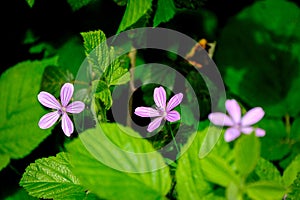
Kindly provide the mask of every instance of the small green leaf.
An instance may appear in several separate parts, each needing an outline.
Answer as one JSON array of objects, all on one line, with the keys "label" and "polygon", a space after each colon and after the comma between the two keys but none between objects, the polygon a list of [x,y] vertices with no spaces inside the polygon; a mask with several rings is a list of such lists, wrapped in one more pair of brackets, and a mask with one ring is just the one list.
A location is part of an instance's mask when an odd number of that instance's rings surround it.
[{"label": "small green leaf", "polygon": [[147,13],[147,11],[151,9],[152,4],[152,0],[128,0],[125,12],[121,22],[118,29],[117,33],[119,33],[125,30],[131,26],[138,21],[141,17]]},{"label": "small green leaf", "polygon": [[35,2],[35,0],[26,0],[29,6],[32,8]]},{"label": "small green leaf", "polygon": [[250,135],[243,135],[236,143],[234,149],[235,157],[235,161],[238,172],[244,177],[251,173],[254,169],[260,156],[260,144],[258,139],[253,133]]},{"label": "small green leaf", "polygon": [[9,155],[5,154],[0,154],[0,171],[8,165],[10,161],[10,159]]},{"label": "small green leaf", "polygon": [[70,5],[73,11],[77,11],[78,10],[84,6],[85,6],[94,1],[97,1],[95,0],[67,0],[67,1]]},{"label": "small green leaf", "polygon": [[173,0],[158,0],[158,3],[156,12],[154,18],[153,26],[155,27],[159,25],[160,23],[169,21],[169,20],[173,18],[176,12],[176,9]]},{"label": "small green leaf", "polygon": [[201,159],[208,155],[212,150],[220,138],[222,131],[222,130],[216,127],[212,126],[210,126],[208,130],[210,131],[206,131],[204,140],[201,146],[199,153],[199,158]]},{"label": "small green leaf", "polygon": [[57,57],[48,59],[40,61],[27,61],[20,63],[4,72],[0,78],[0,96],[1,100],[0,111],[0,152],[7,154],[10,158],[17,159],[22,158],[30,153],[42,141],[51,133],[51,129],[43,130],[38,127],[38,123],[40,119],[46,112],[44,108],[40,104],[37,99],[37,96],[40,90],[40,86],[43,72],[46,67],[50,65],[55,66],[57,65]]},{"label": "small green leaf", "polygon": [[71,162],[74,167],[72,170],[75,174],[80,179],[81,183],[101,198],[108,199],[163,199],[170,189],[171,183],[171,179],[169,169],[162,157],[152,146],[148,141],[144,139],[138,134],[131,129],[118,124],[102,124],[96,128],[86,130],[79,135],[81,140],[75,140],[68,145],[67,149],[71,154]]},{"label": "small green leaf", "polygon": [[297,178],[296,179],[291,186],[290,189],[291,190],[288,194],[286,199],[289,200],[296,200],[300,199],[300,171],[297,175]]},{"label": "small green leaf", "polygon": [[295,180],[297,177],[297,175],[300,171],[300,167],[299,169],[300,163],[300,155],[298,155],[290,164],[284,171],[283,176],[284,185],[286,186],[290,186]]},{"label": "small green leaf", "polygon": [[259,159],[256,166],[254,171],[258,176],[260,180],[272,181],[281,184],[282,182],[282,178],[279,171],[272,163],[267,160],[263,158],[259,158]]},{"label": "small green leaf", "polygon": [[83,199],[85,196],[85,189],[80,185],[79,181],[76,176],[72,173],[70,169],[69,156],[67,153],[60,153],[53,157],[45,158],[36,160],[35,163],[30,164],[26,169],[25,173],[24,173],[20,182],[20,185],[26,189],[29,194],[33,196],[38,198],[63,199]]},{"label": "small green leaf", "polygon": [[232,182],[237,184],[239,183],[239,179],[231,167],[223,158],[216,155],[211,154],[200,160],[201,164],[201,168],[206,179],[209,181],[222,186],[226,187]]},{"label": "small green leaf", "polygon": [[280,184],[269,181],[260,181],[249,184],[246,188],[246,191],[249,197],[254,200],[267,200],[282,199],[286,191],[284,187],[281,185]]}]

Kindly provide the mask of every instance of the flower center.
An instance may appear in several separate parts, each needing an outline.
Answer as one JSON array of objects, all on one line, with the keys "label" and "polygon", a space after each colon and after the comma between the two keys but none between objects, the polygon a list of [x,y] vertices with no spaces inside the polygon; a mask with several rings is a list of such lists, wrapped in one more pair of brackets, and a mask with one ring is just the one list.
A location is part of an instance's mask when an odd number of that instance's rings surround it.
[{"label": "flower center", "polygon": [[165,117],[167,113],[166,112],[164,108],[159,107],[155,108],[158,110],[159,114],[163,117]]},{"label": "flower center", "polygon": [[62,106],[60,111],[63,113],[66,113],[66,108]]}]

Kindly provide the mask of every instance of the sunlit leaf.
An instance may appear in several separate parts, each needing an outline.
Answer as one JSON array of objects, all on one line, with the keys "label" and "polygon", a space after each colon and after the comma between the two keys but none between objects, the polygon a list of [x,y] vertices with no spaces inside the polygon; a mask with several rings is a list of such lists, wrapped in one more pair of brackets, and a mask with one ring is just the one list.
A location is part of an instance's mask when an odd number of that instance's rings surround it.
[{"label": "sunlit leaf", "polygon": [[171,179],[168,166],[166,166],[162,157],[159,153],[155,151],[151,144],[129,128],[116,124],[102,124],[93,129],[89,129],[80,134],[80,140],[75,140],[66,147],[71,154],[71,161],[74,167],[72,170],[79,179],[83,185],[102,198],[109,199],[162,199],[169,191],[171,184]]},{"label": "sunlit leaf", "polygon": [[154,18],[153,26],[155,27],[159,25],[161,23],[169,21],[171,19],[172,19],[176,12],[176,9],[173,0],[158,0],[158,3],[156,12]]},{"label": "sunlit leaf", "polygon": [[263,158],[259,158],[259,159],[256,166],[254,171],[258,176],[260,180],[272,181],[280,184],[282,183],[282,179],[281,175],[279,171],[272,163],[267,160]]},{"label": "sunlit leaf", "polygon": [[297,178],[297,174],[300,173],[300,167],[299,169],[300,163],[300,155],[298,155],[290,164],[284,171],[283,175],[283,179],[285,186],[288,186],[292,184],[296,179]]},{"label": "sunlit leaf", "polygon": [[299,174],[298,172],[297,177],[293,183],[290,188],[291,190],[288,194],[286,199],[289,200],[293,200],[300,199],[300,172]]},{"label": "sunlit leaf", "polygon": [[263,200],[261,199],[267,200],[282,199],[286,191],[284,187],[277,183],[276,183],[269,181],[260,181],[249,184],[246,188],[246,191],[249,197],[254,200]]},{"label": "sunlit leaf", "polygon": [[35,2],[35,0],[26,0],[29,6],[32,8]]},{"label": "sunlit leaf", "polygon": [[147,11],[151,9],[152,4],[152,0],[128,0],[125,12],[121,22],[118,29],[118,33],[123,31],[127,29],[127,28],[131,26],[138,21],[141,17],[147,13]]},{"label": "sunlit leaf", "polygon": [[85,189],[81,186],[79,181],[76,176],[72,173],[70,169],[69,156],[67,153],[59,153],[54,157],[44,158],[36,160],[35,163],[30,164],[26,169],[25,173],[24,173],[20,182],[20,185],[26,189],[29,194],[33,196],[38,198],[65,199],[83,199],[85,196]]},{"label": "sunlit leaf", "polygon": [[29,154],[42,141],[51,133],[51,129],[43,130],[38,127],[39,118],[46,113],[45,109],[41,106],[37,99],[37,96],[40,90],[40,86],[43,72],[48,65],[55,66],[57,65],[57,57],[40,61],[27,61],[20,63],[9,69],[1,75],[0,82],[0,96],[1,100],[0,111],[0,119],[1,117],[0,125],[0,152],[9,156],[10,158],[17,159],[21,158]]}]

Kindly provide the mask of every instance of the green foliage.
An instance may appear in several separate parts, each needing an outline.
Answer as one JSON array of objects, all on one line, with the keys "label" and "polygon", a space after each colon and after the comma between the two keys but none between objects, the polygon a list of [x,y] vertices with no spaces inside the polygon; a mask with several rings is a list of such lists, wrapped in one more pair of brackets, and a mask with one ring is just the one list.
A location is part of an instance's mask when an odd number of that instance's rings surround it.
[{"label": "green foliage", "polygon": [[[83,185],[102,198],[109,199],[162,199],[169,191],[171,184],[171,179],[168,166],[164,162],[163,158],[159,153],[155,151],[149,142],[130,129],[117,124],[101,124],[101,127],[97,126],[96,128],[87,130],[79,135],[81,140],[75,140],[66,147],[71,154],[71,162],[74,167],[72,170],[79,179]],[[82,145],[81,141],[83,142],[84,146]]]},{"label": "green foliage", "polygon": [[265,200],[282,199],[285,193],[285,188],[277,183],[272,182],[268,181],[257,181],[259,182],[252,183],[247,186],[246,190],[249,197],[254,200],[260,200],[264,199]]},{"label": "green foliage", "polygon": [[158,3],[156,12],[154,17],[153,26],[155,27],[159,25],[160,23],[167,22],[175,16],[176,10],[173,0],[158,0]]},{"label": "green foliage", "polygon": [[69,156],[67,153],[60,153],[53,157],[45,158],[36,160],[35,163],[30,164],[26,169],[20,182],[20,185],[26,189],[29,194],[33,196],[38,198],[55,199],[82,199],[86,196],[85,189],[81,186],[77,177],[72,173],[70,169]]},{"label": "green foliage", "polygon": [[67,1],[71,7],[73,11],[76,11],[92,2],[97,1],[95,0],[67,0]]},{"label": "green foliage", "polygon": [[0,171],[8,165],[10,161],[10,156],[6,154],[0,154]]},{"label": "green foliage", "polygon": [[[300,82],[299,73],[299,52],[300,46],[298,42],[300,38],[299,19],[300,11],[296,4],[288,1],[280,0],[277,1],[267,0],[265,1],[257,1],[252,5],[246,8],[236,15],[226,26],[222,31],[215,57],[217,63],[224,76],[224,80],[230,91],[246,102],[252,107],[257,106],[263,107],[266,112],[270,116],[282,117],[286,115],[295,116],[300,110],[299,104],[300,98],[298,94]],[[241,52],[236,50],[241,48]]]},{"label": "green foliage", "polygon": [[300,174],[298,171],[297,177],[293,183],[290,188],[291,190],[288,194],[286,199],[289,200],[296,200],[300,198]]},{"label": "green foliage", "polygon": [[282,184],[282,178],[279,171],[272,163],[267,160],[263,158],[259,158],[257,162],[257,164],[254,171],[257,176],[258,176],[260,180],[272,181],[277,183]]},{"label": "green foliage", "polygon": [[124,15],[120,24],[117,32],[119,33],[127,29],[131,26],[133,25],[141,18],[145,15],[146,15],[149,10],[151,10],[152,2],[152,0],[128,0],[126,8]]},{"label": "green foliage", "polygon": [[285,186],[289,186],[295,181],[300,170],[299,171],[300,161],[300,155],[298,155],[284,171],[283,176],[283,181],[285,185]]},{"label": "green foliage", "polygon": [[35,0],[26,0],[26,1],[31,8],[32,8],[35,2]]},{"label": "green foliage", "polygon": [[251,173],[254,169],[260,156],[260,144],[258,138],[253,134],[252,134],[248,136],[247,135],[242,137],[236,142],[234,150],[235,156],[235,161],[237,169],[237,170],[242,176],[246,176]]},{"label": "green foliage", "polygon": [[12,195],[4,199],[7,200],[38,200],[38,198],[33,197],[28,194],[26,190],[22,189],[19,190]]},{"label": "green foliage", "polygon": [[40,118],[45,112],[42,106],[37,102],[37,97],[44,69],[49,65],[57,65],[57,57],[40,61],[27,61],[20,63],[3,73],[0,78],[0,98],[2,99],[0,107],[0,116],[1,120],[0,125],[0,154],[4,162],[3,164],[7,163],[7,157],[15,159],[22,158],[30,153],[42,141],[51,133],[51,129],[45,130],[40,129],[37,124]]},{"label": "green foliage", "polygon": [[220,138],[222,131],[218,128],[214,126],[212,126],[208,128],[211,131],[207,131],[205,134],[204,132],[205,136],[205,137],[200,149],[199,153],[199,157],[200,159],[203,158],[210,153],[216,144],[217,142]]}]

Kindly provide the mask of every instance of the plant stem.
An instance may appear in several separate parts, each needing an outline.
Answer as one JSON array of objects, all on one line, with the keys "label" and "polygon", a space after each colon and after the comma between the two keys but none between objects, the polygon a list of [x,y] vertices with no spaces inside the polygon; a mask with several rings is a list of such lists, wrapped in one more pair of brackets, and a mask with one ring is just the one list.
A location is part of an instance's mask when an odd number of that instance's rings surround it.
[{"label": "plant stem", "polygon": [[285,116],[285,124],[287,136],[287,138],[290,138],[291,125],[290,122],[290,117],[287,113]]},{"label": "plant stem", "polygon": [[177,143],[173,132],[170,124],[166,124],[170,127],[169,128],[173,141],[174,141],[174,144],[178,153],[178,155],[180,151]]}]

